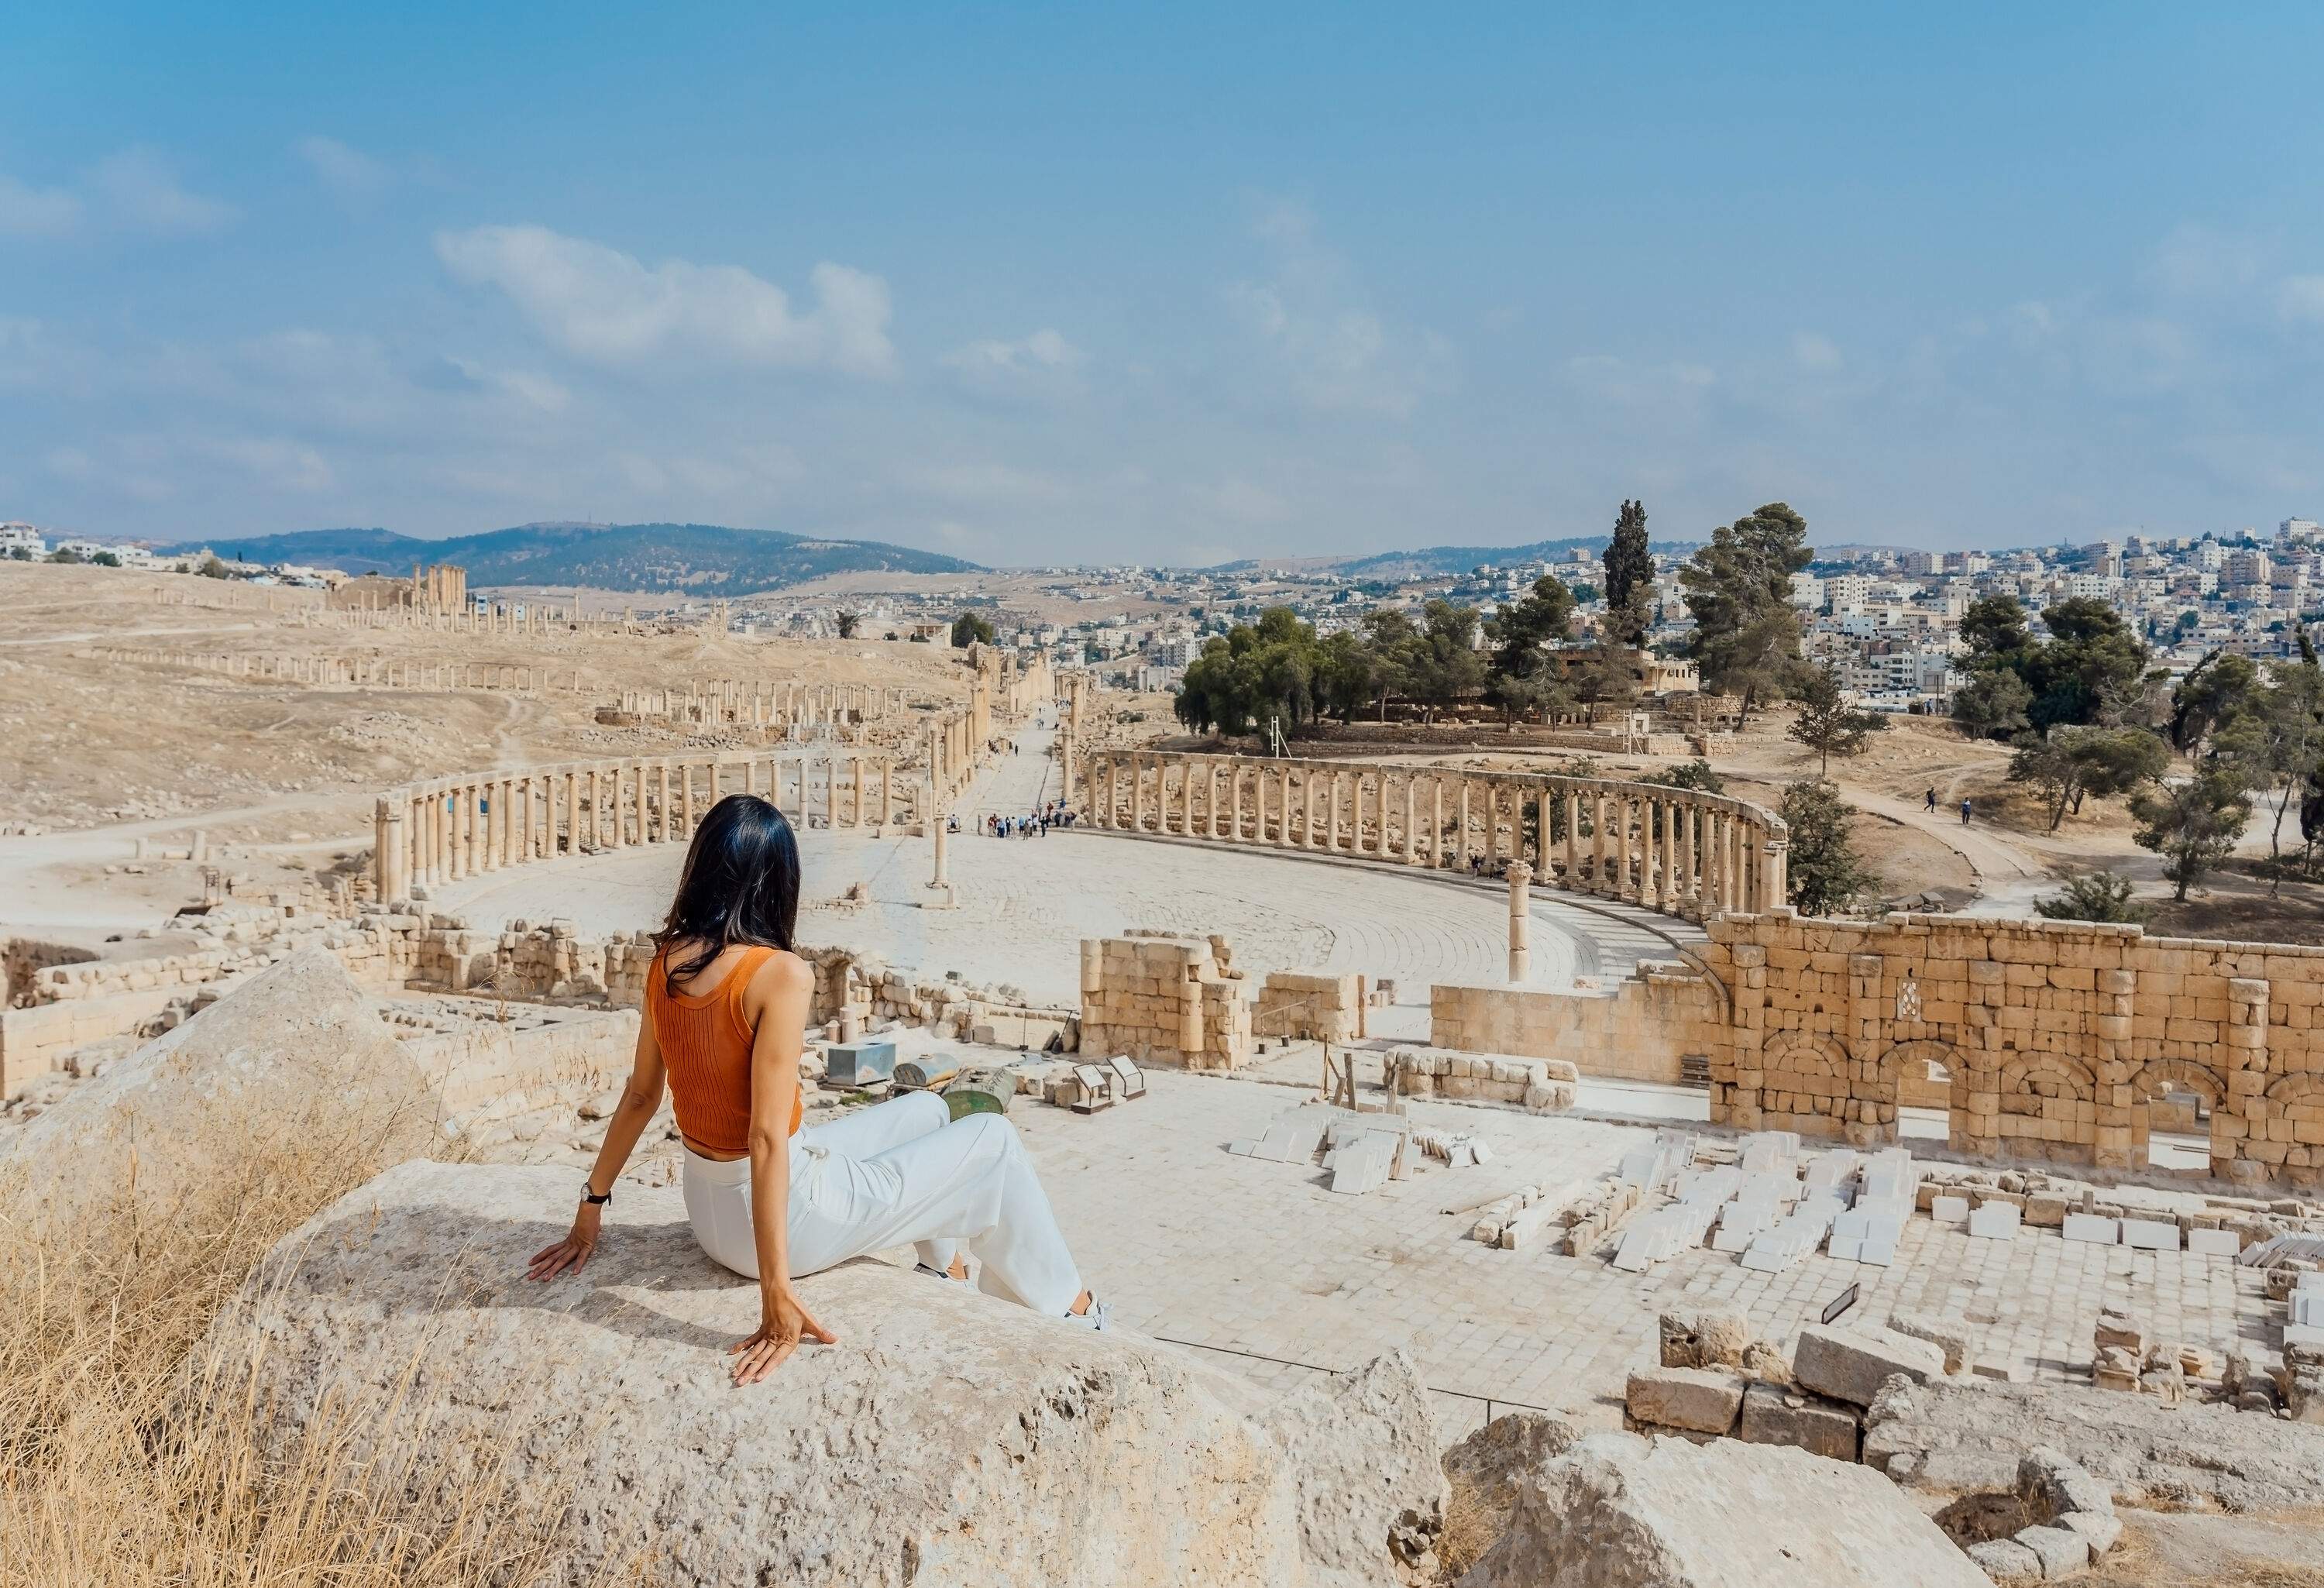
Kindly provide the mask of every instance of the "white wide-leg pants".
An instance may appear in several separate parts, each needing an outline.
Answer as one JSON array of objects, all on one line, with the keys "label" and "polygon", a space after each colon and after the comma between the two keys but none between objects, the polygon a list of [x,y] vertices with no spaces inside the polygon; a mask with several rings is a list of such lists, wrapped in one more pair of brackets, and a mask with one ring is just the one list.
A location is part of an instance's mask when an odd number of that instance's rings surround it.
[{"label": "white wide-leg pants", "polygon": [[[943,1271],[964,1242],[980,1262],[979,1288],[1049,1315],[1067,1314],[1084,1286],[1028,1155],[1007,1118],[977,1113],[954,1123],[942,1096],[924,1092],[895,1098],[835,1122],[801,1130],[789,1143],[788,1256],[794,1279],[816,1272],[848,1260],[911,1242],[922,1263]],[[706,1255],[740,1274],[758,1278],[748,1159],[721,1162],[688,1151],[685,1153],[683,1190],[691,1226]]]}]

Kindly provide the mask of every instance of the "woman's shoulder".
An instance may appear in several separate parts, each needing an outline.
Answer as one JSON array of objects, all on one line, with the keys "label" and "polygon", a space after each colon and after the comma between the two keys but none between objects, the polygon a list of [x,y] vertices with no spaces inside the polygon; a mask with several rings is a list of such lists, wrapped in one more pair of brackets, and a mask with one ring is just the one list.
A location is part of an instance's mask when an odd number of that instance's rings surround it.
[{"label": "woman's shoulder", "polygon": [[755,994],[772,994],[813,988],[814,969],[796,952],[770,946],[758,946],[746,950],[746,964],[750,990]]}]

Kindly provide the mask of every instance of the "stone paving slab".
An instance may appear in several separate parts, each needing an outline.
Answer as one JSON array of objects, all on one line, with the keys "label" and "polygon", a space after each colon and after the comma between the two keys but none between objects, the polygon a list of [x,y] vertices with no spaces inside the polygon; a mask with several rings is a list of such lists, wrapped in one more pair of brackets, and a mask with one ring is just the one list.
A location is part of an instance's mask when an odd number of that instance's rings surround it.
[{"label": "stone paving slab", "polygon": [[[1090,1116],[1021,1103],[1016,1116],[1086,1274],[1130,1328],[1246,1356],[1235,1365],[1262,1381],[1288,1388],[1318,1369],[1345,1369],[1400,1343],[1413,1350],[1432,1388],[1616,1420],[1628,1371],[1656,1362],[1658,1314],[1680,1303],[1728,1302],[1746,1308],[1757,1332],[1789,1349],[1799,1329],[1851,1282],[1861,1288],[1852,1318],[1878,1323],[1898,1309],[1967,1318],[1975,1358],[2024,1358],[2036,1380],[2089,1383],[2091,1325],[2101,1307],[2126,1306],[2160,1337],[2222,1349],[2267,1334],[2257,1277],[2226,1260],[2068,1244],[2052,1231],[2024,1231],[2014,1241],[1978,1240],[1920,1215],[1908,1220],[1894,1267],[1877,1269],[1814,1254],[1779,1274],[1744,1270],[1734,1257],[1697,1247],[1637,1277],[1614,1270],[1602,1255],[1582,1259],[1485,1248],[1466,1237],[1473,1221],[1440,1209],[1526,1182],[1562,1184],[1609,1173],[1625,1151],[1652,1139],[1647,1127],[1415,1103],[1418,1123],[1481,1132],[1498,1156],[1484,1167],[1427,1171],[1365,1197],[1333,1196],[1318,1168],[1234,1158],[1224,1149],[1298,1101],[1292,1088],[1160,1072],[1145,1100]],[[1448,1429],[1482,1415],[1481,1400],[1447,1402]]]}]

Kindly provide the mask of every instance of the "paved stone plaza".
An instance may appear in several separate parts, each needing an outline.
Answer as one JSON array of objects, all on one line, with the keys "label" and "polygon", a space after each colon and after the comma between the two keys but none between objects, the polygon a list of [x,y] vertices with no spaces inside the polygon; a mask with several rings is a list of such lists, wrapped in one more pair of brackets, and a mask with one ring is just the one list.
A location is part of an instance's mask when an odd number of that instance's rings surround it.
[{"label": "paved stone plaza", "polygon": [[[872,897],[861,909],[806,909],[799,928],[805,941],[870,953],[928,974],[956,970],[971,983],[1014,983],[1040,1003],[1074,1004],[1079,998],[1077,942],[1138,926],[1227,937],[1238,965],[1257,972],[1309,967],[1396,978],[1402,1007],[1380,1025],[1406,1038],[1425,1037],[1427,986],[1435,982],[1502,982],[1507,965],[1507,889],[1499,884],[1369,863],[1292,856],[1074,829],[1030,838],[989,838],[975,831],[986,812],[1022,815],[1057,792],[1047,731],[1026,730],[1021,753],[1003,756],[980,778],[958,810],[964,831],[950,839],[948,870],[962,906],[947,912],[923,909],[931,866],[929,840],[816,828],[801,834],[806,900],[827,900],[863,880]],[[489,930],[512,919],[570,919],[586,936],[657,926],[674,890],[683,852],[674,845],[630,848],[475,876],[441,888],[435,901]],[[1533,983],[1570,988],[1577,976],[1618,981],[1641,958],[1671,957],[1670,939],[1701,941],[1699,928],[1621,905],[1589,909],[1536,892]]]},{"label": "paved stone plaza", "polygon": [[1614,1423],[1628,1371],[1655,1361],[1657,1314],[1680,1301],[1722,1300],[1746,1306],[1759,1334],[1789,1346],[1799,1327],[1852,1282],[1861,1288],[1853,1320],[1882,1322],[1897,1309],[1969,1319],[1978,1359],[2023,1359],[2037,1380],[2089,1384],[2092,1322],[2103,1307],[2120,1307],[2146,1321],[2154,1336],[2220,1349],[2266,1341],[2259,1275],[2227,1260],[2069,1243],[2052,1231],[2028,1229],[2008,1242],[1979,1240],[1920,1214],[1909,1220],[1895,1266],[1882,1269],[1814,1254],[1780,1275],[1745,1270],[1735,1257],[1696,1248],[1637,1276],[1614,1269],[1606,1260],[1487,1248],[1468,1238],[1473,1220],[1441,1212],[1528,1182],[1554,1186],[1612,1172],[1622,1152],[1652,1138],[1646,1127],[1421,1102],[1411,1106],[1422,1125],[1477,1131],[1497,1152],[1493,1163],[1452,1171],[1431,1161],[1420,1176],[1360,1197],[1332,1194],[1315,1168],[1238,1158],[1225,1149],[1302,1099],[1300,1090],[1262,1082],[1152,1073],[1148,1097],[1088,1117],[1021,1100],[1015,1114],[1083,1266],[1128,1328],[1240,1355],[1240,1370],[1280,1386],[1406,1344],[1435,1390],[1447,1437],[1482,1417],[1483,1399],[1578,1411]]}]

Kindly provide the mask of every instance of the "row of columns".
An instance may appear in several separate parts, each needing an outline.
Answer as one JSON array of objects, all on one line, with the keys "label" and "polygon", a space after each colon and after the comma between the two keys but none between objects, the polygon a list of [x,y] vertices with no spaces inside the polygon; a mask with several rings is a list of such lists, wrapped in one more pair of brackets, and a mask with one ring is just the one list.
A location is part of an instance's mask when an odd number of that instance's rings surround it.
[{"label": "row of columns", "polygon": [[1780,820],[1748,802],[1656,785],[1524,774],[1475,773],[1452,770],[1142,752],[1098,752],[1083,757],[1083,777],[1094,826],[1351,855],[1457,870],[1531,859],[1533,880],[1689,918],[1764,909],[1786,900],[1785,834]]},{"label": "row of columns", "polygon": [[625,690],[620,696],[620,710],[640,716],[678,716],[692,720],[763,725],[779,722],[804,726],[866,722],[903,711],[908,703],[908,690],[899,686],[788,683],[762,686],[734,680],[690,681],[685,690]]},{"label": "row of columns", "polygon": [[887,826],[899,819],[899,802],[923,815],[924,798],[914,785],[898,786],[891,756],[853,754],[799,758],[659,758],[615,761],[440,780],[392,790],[376,802],[374,869],[379,899],[387,903],[409,899],[411,890],[557,855],[687,840],[703,815],[726,793],[762,794],[799,824],[818,813],[825,826]]},{"label": "row of columns", "polygon": [[[329,685],[425,689],[484,689],[539,694],[554,688],[552,669],[521,664],[463,663],[398,663],[384,658],[305,657],[276,653],[254,655],[103,648],[97,653],[104,659],[219,673],[229,677]],[[578,693],[583,675],[575,669],[566,688]]]}]

